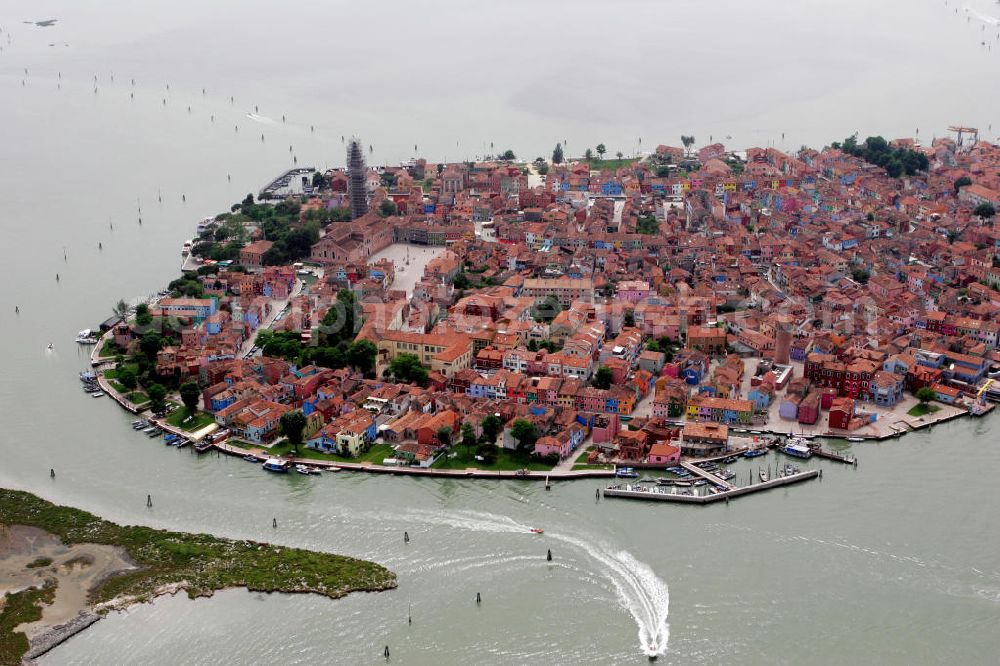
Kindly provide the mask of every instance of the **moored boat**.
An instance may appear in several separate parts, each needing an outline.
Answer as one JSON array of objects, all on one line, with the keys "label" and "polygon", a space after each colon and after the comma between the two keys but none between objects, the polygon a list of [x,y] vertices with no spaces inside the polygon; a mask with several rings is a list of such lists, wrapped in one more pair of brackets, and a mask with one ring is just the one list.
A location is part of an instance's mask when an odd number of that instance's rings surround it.
[{"label": "moored boat", "polygon": [[630,467],[620,467],[615,470],[615,476],[619,478],[638,478],[640,474]]},{"label": "moored boat", "polygon": [[747,458],[752,458],[762,456],[767,453],[767,448],[756,448],[754,449],[749,449],[743,453],[743,456]]},{"label": "moored boat", "polygon": [[761,482],[767,482],[769,479],[769,474],[768,469],[764,468],[759,470],[759,477]]},{"label": "moored boat", "polygon": [[266,471],[277,473],[287,473],[290,469],[291,465],[290,461],[285,460],[278,458],[269,458],[262,464],[262,468]]},{"label": "moored boat", "polygon": [[798,443],[788,443],[782,448],[782,452],[788,455],[804,459],[810,458],[813,454],[813,452],[809,446]]}]

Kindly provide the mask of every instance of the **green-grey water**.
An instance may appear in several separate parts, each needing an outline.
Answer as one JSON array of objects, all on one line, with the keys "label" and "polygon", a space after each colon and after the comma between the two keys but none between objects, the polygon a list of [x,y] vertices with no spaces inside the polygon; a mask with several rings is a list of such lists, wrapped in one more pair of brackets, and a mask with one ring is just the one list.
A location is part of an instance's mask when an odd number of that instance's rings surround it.
[{"label": "green-grey water", "polygon": [[[210,599],[167,598],[107,618],[43,658],[45,664],[383,663],[382,647],[390,644],[393,663],[645,663],[642,643],[657,639],[666,664],[993,663],[1000,643],[1000,533],[996,418],[961,420],[887,443],[856,446],[857,470],[819,461],[824,479],[701,509],[593,498],[597,482],[557,483],[550,493],[536,484],[388,478],[353,475],[273,477],[242,461],[168,449],[133,432],[117,406],[81,393],[75,375],[87,362],[72,336],[108,316],[112,302],[151,293],[176,275],[180,245],[200,218],[226,208],[290,165],[342,163],[341,136],[361,132],[374,161],[407,159],[415,142],[430,160],[469,158],[500,146],[533,157],[565,138],[571,151],[601,141],[626,153],[688,133],[739,146],[821,144],[855,131],[927,137],[955,122],[987,129],[1000,106],[1000,89],[989,84],[997,68],[996,26],[943,3],[628,2],[619,4],[514,2],[493,6],[454,2],[281,4],[254,3],[37,3],[15,0],[0,7],[0,124],[2,134],[0,310],[4,362],[0,382],[0,482],[116,520],[324,549],[377,560],[400,573],[398,590],[338,600],[225,591]],[[58,22],[47,29],[20,22],[49,18]],[[969,5],[986,14],[997,10],[986,2]]]}]

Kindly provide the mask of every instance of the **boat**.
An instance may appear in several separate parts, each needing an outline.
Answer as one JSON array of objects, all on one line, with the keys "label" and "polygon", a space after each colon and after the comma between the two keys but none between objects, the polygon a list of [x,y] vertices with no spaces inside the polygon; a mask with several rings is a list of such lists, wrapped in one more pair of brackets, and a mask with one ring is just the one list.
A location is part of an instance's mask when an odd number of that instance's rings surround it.
[{"label": "boat", "polygon": [[723,462],[726,464],[730,464],[734,463],[738,460],[737,456],[729,456],[725,458],[724,457]]},{"label": "boat", "polygon": [[100,340],[91,329],[83,329],[76,335],[75,342],[86,345],[96,344]]},{"label": "boat", "polygon": [[769,479],[769,471],[765,468],[759,470],[759,477],[761,482],[767,482]]},{"label": "boat", "polygon": [[539,534],[543,534],[545,530],[538,528],[531,528],[530,531],[532,533]]},{"label": "boat", "polygon": [[254,455],[249,453],[243,456],[244,460],[252,462],[258,462],[258,458]]},{"label": "boat", "polygon": [[752,458],[762,456],[767,453],[767,448],[757,448],[755,449],[749,449],[743,453],[743,456],[747,458]]},{"label": "boat", "polygon": [[629,467],[622,467],[615,470],[615,476],[619,478],[638,478],[639,474],[633,468]]},{"label": "boat", "polygon": [[150,438],[155,438],[159,436],[164,431],[157,427],[158,428],[154,428],[151,432],[149,432],[147,436]]},{"label": "boat", "polygon": [[676,481],[675,480],[674,485],[680,487],[691,487],[692,483],[693,482],[687,481]]},{"label": "boat", "polygon": [[96,391],[90,393],[91,397],[94,398],[100,398],[105,396],[104,392],[100,390],[96,390]]},{"label": "boat", "polygon": [[865,438],[861,437],[849,437],[848,436],[847,441],[852,442],[862,442],[866,441]]},{"label": "boat", "polygon": [[143,430],[149,426],[148,421],[142,420],[133,422],[132,427],[134,430],[139,431]]},{"label": "boat", "polygon": [[787,443],[781,450],[786,454],[795,457],[806,459],[810,458],[813,454],[813,453],[809,446],[797,443]]},{"label": "boat", "polygon": [[207,451],[212,447],[212,443],[206,440],[202,440],[195,444],[194,449],[197,453],[203,453]]},{"label": "boat", "polygon": [[180,449],[186,447],[191,443],[189,439],[185,438],[179,438],[171,443],[176,446],[176,448]]},{"label": "boat", "polygon": [[693,485],[697,487],[703,486],[707,485],[708,481],[704,479],[700,479],[698,480],[693,482]]},{"label": "boat", "polygon": [[331,466],[327,468],[327,472],[332,472],[336,473],[341,471],[341,468],[336,466]]},{"label": "boat", "polygon": [[53,343],[49,343],[47,346],[47,350],[53,350],[54,348],[54,347]]},{"label": "boat", "polygon": [[671,479],[663,477],[657,477],[656,480],[657,485],[667,486],[668,485],[674,485],[675,481]]},{"label": "boat", "polygon": [[80,380],[83,382],[93,382],[97,380],[97,374],[92,371],[83,371],[79,373]]},{"label": "boat", "polygon": [[287,473],[291,466],[290,461],[278,458],[269,458],[262,464],[262,468],[266,471],[277,473]]},{"label": "boat", "polygon": [[310,475],[311,471],[304,465],[299,464],[295,466],[296,472],[302,475]]}]

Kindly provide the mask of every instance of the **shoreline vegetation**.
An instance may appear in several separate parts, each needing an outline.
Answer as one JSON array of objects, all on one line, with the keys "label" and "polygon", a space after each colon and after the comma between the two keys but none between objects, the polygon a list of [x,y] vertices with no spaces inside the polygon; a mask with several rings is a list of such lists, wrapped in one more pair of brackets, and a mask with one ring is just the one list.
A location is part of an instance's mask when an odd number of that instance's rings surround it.
[{"label": "shoreline vegetation", "polygon": [[[258,592],[313,593],[335,599],[357,591],[382,591],[397,587],[396,574],[375,563],[343,556],[246,540],[232,540],[205,534],[191,534],[137,526],[121,526],[76,508],[59,506],[24,491],[0,489],[0,556],[0,579],[31,573],[33,582],[6,593],[0,606],[0,666],[20,664],[25,655],[38,656],[35,646],[44,642],[48,650],[110,611],[185,590],[190,598],[212,596],[216,591],[240,586]],[[96,544],[119,549],[122,560],[132,565],[93,580],[73,622],[45,625],[46,611],[59,595],[60,576],[89,564],[87,558],[73,553],[73,547]],[[12,538],[9,532],[18,525],[37,529],[59,539],[64,562],[46,553],[31,552],[33,541],[21,558],[6,557]],[[41,621],[43,628],[30,639],[22,625]],[[62,631],[63,635],[54,640],[49,634]],[[43,563],[50,558],[57,561],[51,565]]]}]

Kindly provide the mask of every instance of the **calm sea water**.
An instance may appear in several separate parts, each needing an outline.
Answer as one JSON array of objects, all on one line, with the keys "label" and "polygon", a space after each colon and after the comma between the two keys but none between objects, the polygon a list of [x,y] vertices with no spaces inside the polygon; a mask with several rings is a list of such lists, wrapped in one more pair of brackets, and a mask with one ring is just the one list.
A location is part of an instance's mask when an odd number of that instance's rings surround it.
[{"label": "calm sea water", "polygon": [[[460,159],[507,148],[534,158],[565,138],[572,153],[599,142],[628,154],[691,133],[735,146],[822,144],[854,132],[931,137],[955,122],[989,129],[1000,108],[996,7],[987,1],[956,7],[953,2],[645,2],[367,3],[80,3],[9,0],[0,7],[0,125],[2,133],[0,306],[3,364],[0,383],[0,481],[125,522],[280,542],[376,559],[400,573],[399,590],[335,601],[228,591],[208,600],[167,599],[109,618],[49,654],[45,664],[377,663],[387,643],[394,663],[643,663],[642,644],[656,640],[666,663],[992,663],[1000,643],[1000,532],[996,419],[958,422],[892,442],[857,447],[858,470],[823,463],[824,480],[702,509],[594,499],[595,482],[557,484],[551,493],[531,484],[393,479],[347,475],[275,478],[242,461],[180,453],[134,434],[115,405],[83,395],[75,378],[87,358],[71,337],[109,315],[113,302],[154,292],[177,273],[180,245],[200,218],[223,209],[292,164],[331,165],[343,162],[342,136],[360,133],[375,162],[404,160],[417,151],[433,160]],[[51,28],[22,23],[55,18]]]}]

